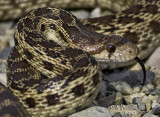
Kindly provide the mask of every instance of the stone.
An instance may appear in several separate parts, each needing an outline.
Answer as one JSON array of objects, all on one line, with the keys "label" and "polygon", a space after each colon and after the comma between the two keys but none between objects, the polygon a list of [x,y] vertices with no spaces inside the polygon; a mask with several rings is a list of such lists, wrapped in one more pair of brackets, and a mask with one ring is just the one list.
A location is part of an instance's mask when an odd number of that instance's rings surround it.
[{"label": "stone", "polygon": [[6,47],[10,46],[10,42],[8,41],[13,40],[15,30],[14,25],[15,27],[15,22],[13,21],[8,21],[4,22],[0,22],[0,47]]},{"label": "stone", "polygon": [[160,102],[159,104],[160,100],[159,98],[155,98],[157,99],[152,100],[152,108],[160,107]]},{"label": "stone", "polygon": [[160,64],[156,64],[159,63],[160,63],[160,53],[159,55],[160,51],[160,47],[158,47],[152,54],[148,59],[146,62],[146,65],[150,66],[154,67],[153,66],[159,69],[160,69]]},{"label": "stone", "polygon": [[110,95],[96,100],[99,105],[104,107],[108,107],[110,105],[115,104],[116,97],[116,93],[113,93]]},{"label": "stone", "polygon": [[8,21],[4,22],[1,22],[0,25],[0,35],[5,35],[6,34],[6,30],[9,29],[11,29],[13,27],[14,23],[14,21]]},{"label": "stone", "polygon": [[105,81],[102,81],[101,87],[98,95],[98,98],[102,98],[106,96],[107,92],[109,96],[110,94],[111,96],[112,92],[110,93],[111,92],[107,90],[107,85]]},{"label": "stone", "polygon": [[123,98],[121,93],[117,92],[117,93],[114,92],[110,95],[106,96],[102,98],[96,99],[97,102],[99,106],[107,107],[114,104],[118,104],[119,105],[123,103]]},{"label": "stone", "polygon": [[155,95],[160,96],[160,89],[158,88],[154,90],[150,93],[153,95]]},{"label": "stone", "polygon": [[90,14],[90,16],[91,18],[96,17],[100,17],[101,15],[101,9],[99,8],[95,8],[95,10],[94,8]]},{"label": "stone", "polygon": [[142,99],[142,103],[145,103],[146,107],[146,108],[147,113],[150,109],[151,110],[152,107],[153,109],[153,102],[154,100],[154,105],[157,105],[155,104],[158,97],[159,96],[153,95],[149,94],[151,95],[146,95],[141,98]]},{"label": "stone", "polygon": [[158,116],[148,113],[146,113],[146,114],[141,117],[158,117]]},{"label": "stone", "polygon": [[119,113],[121,112],[116,112],[112,117],[121,117],[123,116]]},{"label": "stone", "polygon": [[6,69],[7,61],[5,60],[1,60],[0,58],[0,73],[6,73]]},{"label": "stone", "polygon": [[146,109],[145,105],[146,106],[144,103],[143,104],[140,97],[136,97],[134,98],[133,99],[133,104],[137,104],[138,108],[143,111],[147,110]]},{"label": "stone", "polygon": [[152,110],[152,114],[156,115],[160,115],[160,107],[154,107]]},{"label": "stone", "polygon": [[154,74],[156,74],[154,82],[156,84],[156,88],[159,89],[160,89],[160,70],[158,69],[155,70],[158,71]]},{"label": "stone", "polygon": [[133,98],[140,97],[142,100],[143,95],[144,96],[146,95],[143,93],[133,93],[133,94],[125,96],[122,97],[125,99],[125,100],[127,104],[132,104],[133,102]]},{"label": "stone", "polygon": [[1,51],[0,52],[0,59],[7,59],[12,49],[12,47],[7,47],[9,48],[6,48]]},{"label": "stone", "polygon": [[145,103],[146,107],[146,111],[148,112],[151,108],[151,101],[150,100]]},{"label": "stone", "polygon": [[[114,82],[118,82],[119,81],[127,83],[129,86],[130,84],[130,90],[134,90],[132,89],[137,86],[142,84],[142,82],[144,79],[143,80],[143,75],[142,71],[120,71],[106,75],[103,75],[103,79],[106,81],[110,82],[110,83]],[[148,82],[152,81],[152,83],[155,76],[153,72],[147,72],[147,76],[146,83],[150,83]],[[129,88],[128,86],[127,88]]]},{"label": "stone", "polygon": [[91,107],[87,109],[73,114],[68,116],[69,117],[111,117],[111,116],[108,109],[103,107],[95,106],[93,107]]},{"label": "stone", "polygon": [[3,40],[0,40],[0,51],[7,47],[8,44],[7,41]]},{"label": "stone", "polygon": [[119,92],[117,92],[116,95],[115,104],[118,105],[124,104],[123,103],[124,99],[123,95]]},{"label": "stone", "polygon": [[117,81],[119,82],[112,82],[111,84],[116,88],[118,92],[122,92],[120,93],[124,95],[128,95],[132,94],[132,88],[125,82]]},{"label": "stone", "polygon": [[78,10],[76,11],[70,11],[79,19],[84,19],[88,18],[90,14],[89,13],[88,11],[84,10]]},{"label": "stone", "polygon": [[5,73],[0,73],[0,81],[3,85],[7,86],[7,77]]}]

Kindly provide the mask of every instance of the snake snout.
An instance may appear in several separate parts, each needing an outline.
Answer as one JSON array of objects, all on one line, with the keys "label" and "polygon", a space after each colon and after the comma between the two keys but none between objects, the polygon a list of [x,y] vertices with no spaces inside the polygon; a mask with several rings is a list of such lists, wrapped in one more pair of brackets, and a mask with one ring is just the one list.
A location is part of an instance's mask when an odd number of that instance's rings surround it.
[{"label": "snake snout", "polygon": [[140,52],[139,48],[134,44],[128,41],[126,44],[127,45],[123,47],[127,49],[125,49],[126,51],[126,55],[128,58],[128,60],[131,60],[137,57]]},{"label": "snake snout", "polygon": [[110,58],[109,59],[113,61],[120,62],[126,62],[134,59],[138,56],[139,52],[140,52],[138,47],[136,45],[122,37],[118,36],[114,36],[116,40],[113,45],[112,43],[107,50],[110,56],[109,56]]}]

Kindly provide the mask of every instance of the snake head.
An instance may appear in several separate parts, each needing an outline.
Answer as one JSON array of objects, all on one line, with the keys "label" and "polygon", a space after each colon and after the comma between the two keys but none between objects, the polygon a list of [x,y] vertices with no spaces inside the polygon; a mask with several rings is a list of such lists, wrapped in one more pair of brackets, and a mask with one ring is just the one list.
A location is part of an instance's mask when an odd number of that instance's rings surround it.
[{"label": "snake head", "polygon": [[137,46],[129,41],[128,41],[124,38],[120,36],[114,35],[112,37],[111,35],[105,44],[104,42],[104,50],[99,54],[94,55],[95,59],[96,57],[98,61],[106,61],[106,60],[114,62],[124,62],[129,61],[135,59],[139,53],[139,50]]}]

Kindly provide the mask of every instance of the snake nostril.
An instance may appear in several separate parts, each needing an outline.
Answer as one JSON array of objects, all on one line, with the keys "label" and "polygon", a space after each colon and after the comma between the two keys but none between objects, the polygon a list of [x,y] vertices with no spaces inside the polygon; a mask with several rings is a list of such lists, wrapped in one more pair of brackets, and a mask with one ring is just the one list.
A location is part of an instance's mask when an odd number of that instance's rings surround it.
[{"label": "snake nostril", "polygon": [[110,53],[112,53],[116,51],[116,46],[114,45],[110,45],[107,47],[107,51]]},{"label": "snake nostril", "polygon": [[130,55],[132,52],[130,49],[129,51]]}]

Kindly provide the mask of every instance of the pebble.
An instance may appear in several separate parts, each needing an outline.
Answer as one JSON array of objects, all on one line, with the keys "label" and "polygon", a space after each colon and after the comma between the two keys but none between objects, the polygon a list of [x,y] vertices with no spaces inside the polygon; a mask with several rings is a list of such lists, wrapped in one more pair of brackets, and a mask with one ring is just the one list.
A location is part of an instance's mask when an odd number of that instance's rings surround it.
[{"label": "pebble", "polygon": [[123,104],[123,99],[122,94],[118,92],[116,94],[115,92],[110,95],[108,95],[102,98],[98,99],[96,99],[97,102],[100,106],[107,107],[114,104],[119,104],[117,105],[122,104]]},{"label": "pebble", "polygon": [[3,85],[7,86],[7,78],[6,73],[0,73],[0,81]]},{"label": "pebble", "polygon": [[88,11],[84,10],[79,10],[77,11],[70,11],[79,19],[84,19],[88,18],[90,14],[89,13]]},{"label": "pebble", "polygon": [[123,116],[119,113],[121,112],[116,112],[112,117],[121,117]]},{"label": "pebble", "polygon": [[159,55],[160,51],[160,47],[158,47],[152,54],[148,59],[146,63],[146,65],[150,66],[154,67],[153,66],[159,69],[160,69],[160,64],[157,63],[160,63],[160,53]]},{"label": "pebble", "polygon": [[109,91],[107,91],[107,85],[105,81],[102,81],[101,87],[98,95],[98,98],[100,98],[104,97],[108,94],[109,95],[113,93]]},{"label": "pebble", "polygon": [[116,88],[118,92],[120,92],[124,95],[128,95],[132,94],[132,88],[125,82],[118,81],[116,82],[112,82],[111,84]]},{"label": "pebble", "polygon": [[[121,82],[126,82],[124,83],[128,84],[128,85],[122,84],[124,85],[123,89],[124,88],[124,90],[128,90],[126,89],[125,88],[130,88],[130,94],[131,92],[132,88],[142,83],[143,77],[143,73],[140,71],[120,71],[116,72],[112,74],[105,75],[104,74],[103,79],[110,82],[116,82],[120,81]],[[129,85],[130,85],[130,87],[128,86]],[[125,87],[126,86],[128,87]]]},{"label": "pebble", "polygon": [[91,18],[96,17],[100,17],[101,15],[101,9],[99,8],[95,8],[95,10],[94,8],[90,14],[90,16]]},{"label": "pebble", "polygon": [[104,97],[96,100],[98,104],[104,107],[108,107],[110,105],[115,104],[116,94],[117,93],[112,93],[111,95],[107,96]]},{"label": "pebble", "polygon": [[145,105],[146,106],[144,103],[143,104],[140,97],[136,97],[134,98],[133,99],[133,104],[137,104],[138,108],[142,111],[145,111],[146,109]]},{"label": "pebble", "polygon": [[7,61],[5,60],[0,59],[0,73],[6,73],[6,69]]},{"label": "pebble", "polygon": [[5,59],[6,61],[12,49],[12,47],[8,47],[6,48],[1,51],[0,52],[0,59]]},{"label": "pebble", "polygon": [[8,45],[7,41],[3,40],[0,40],[0,51],[7,47],[7,43]]},{"label": "pebble", "polygon": [[[0,40],[2,41],[6,41],[4,42],[8,44],[10,40],[13,40],[14,34],[15,29],[14,31],[15,22],[13,21],[8,21],[4,22],[0,22]],[[0,46],[2,46],[1,44]]]},{"label": "pebble", "polygon": [[159,97],[157,98],[153,100],[152,101],[152,108],[159,107],[160,107],[160,98]]},{"label": "pebble", "polygon": [[149,113],[147,113],[141,117],[160,117]]},{"label": "pebble", "polygon": [[160,115],[160,107],[154,107],[152,110],[152,114],[156,115]]},{"label": "pebble", "polygon": [[103,107],[95,106],[90,108],[89,108],[85,110],[78,112],[67,117],[111,117],[111,116],[108,109]]},{"label": "pebble", "polygon": [[[156,100],[157,100],[158,96],[157,95],[153,95],[149,94],[151,95],[145,95],[141,98],[143,103],[145,103],[147,112],[151,110],[154,106],[153,105],[153,100]],[[154,101],[154,105],[157,105],[158,103],[159,102]]]}]

